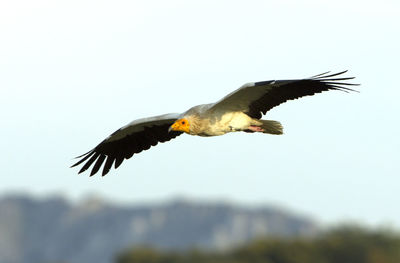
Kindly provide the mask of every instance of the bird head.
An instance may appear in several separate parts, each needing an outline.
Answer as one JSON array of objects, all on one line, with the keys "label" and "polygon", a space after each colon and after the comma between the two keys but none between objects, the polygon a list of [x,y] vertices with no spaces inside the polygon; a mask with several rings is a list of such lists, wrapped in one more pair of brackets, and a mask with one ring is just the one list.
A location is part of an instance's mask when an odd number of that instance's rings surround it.
[{"label": "bird head", "polygon": [[189,134],[190,132],[190,125],[188,120],[184,118],[176,120],[171,126],[170,125],[169,131],[179,131],[184,132]]}]

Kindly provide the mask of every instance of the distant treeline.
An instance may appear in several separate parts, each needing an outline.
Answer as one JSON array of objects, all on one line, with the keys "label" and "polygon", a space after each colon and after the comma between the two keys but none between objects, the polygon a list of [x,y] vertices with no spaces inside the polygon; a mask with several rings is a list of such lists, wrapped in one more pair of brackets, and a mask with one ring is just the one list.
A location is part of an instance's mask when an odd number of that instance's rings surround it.
[{"label": "distant treeline", "polygon": [[400,234],[387,230],[375,230],[354,226],[341,226],[321,234],[316,237],[310,238],[297,238],[293,239],[271,238],[255,241],[249,244],[224,253],[200,251],[196,250],[181,252],[162,251],[149,248],[134,248],[124,251],[116,257],[116,263],[315,263],[400,263]]}]

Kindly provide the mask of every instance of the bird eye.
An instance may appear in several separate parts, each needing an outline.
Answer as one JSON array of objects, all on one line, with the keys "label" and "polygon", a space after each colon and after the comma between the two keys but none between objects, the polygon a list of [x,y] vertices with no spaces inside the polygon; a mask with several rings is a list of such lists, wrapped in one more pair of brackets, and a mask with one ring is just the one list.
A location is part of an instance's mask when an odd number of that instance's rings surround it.
[{"label": "bird eye", "polygon": [[180,122],[183,124],[185,124],[185,121]]}]

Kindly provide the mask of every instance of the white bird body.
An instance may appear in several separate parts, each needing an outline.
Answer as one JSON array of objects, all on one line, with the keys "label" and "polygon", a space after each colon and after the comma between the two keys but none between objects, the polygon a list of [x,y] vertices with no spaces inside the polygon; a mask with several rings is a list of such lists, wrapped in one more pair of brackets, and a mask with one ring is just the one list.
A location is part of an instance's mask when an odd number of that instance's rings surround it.
[{"label": "white bird body", "polygon": [[[199,125],[193,129],[191,129],[189,133],[192,135],[205,136],[216,136],[223,135],[230,132],[241,131],[247,130],[250,125],[255,125],[260,124],[260,122],[256,122],[249,116],[242,112],[217,111],[213,110],[214,111],[207,111],[198,115],[185,115],[181,118],[186,119],[191,123],[199,121]],[[202,116],[207,116],[206,118],[202,118]]]},{"label": "white bird body", "polygon": [[230,132],[242,131],[247,130],[249,126],[253,125],[262,124],[258,122],[257,122],[247,115],[245,113],[236,111],[237,112],[227,112],[223,114],[220,121],[215,123],[217,124],[212,127],[215,127],[214,131],[217,132],[224,132],[221,134],[224,134]]},{"label": "white bird body", "polygon": [[349,85],[358,85],[344,82],[353,77],[333,78],[346,72],[346,71],[329,75],[325,73],[306,79],[284,80],[276,80],[247,83],[215,103],[198,105],[181,114],[173,113],[135,120],[119,129],[109,136],[89,152],[77,157],[81,159],[71,167],[76,166],[86,161],[79,173],[84,172],[94,163],[90,176],[95,175],[105,161],[102,176],[108,173],[112,165],[117,169],[124,159],[128,159],[134,154],[146,150],[160,142],[168,141],[184,133],[201,136],[217,136],[232,132],[242,131],[247,132],[259,132],[271,134],[283,134],[283,127],[279,122],[271,120],[261,120],[262,115],[274,107],[287,101],[329,90],[355,91],[344,86]]}]

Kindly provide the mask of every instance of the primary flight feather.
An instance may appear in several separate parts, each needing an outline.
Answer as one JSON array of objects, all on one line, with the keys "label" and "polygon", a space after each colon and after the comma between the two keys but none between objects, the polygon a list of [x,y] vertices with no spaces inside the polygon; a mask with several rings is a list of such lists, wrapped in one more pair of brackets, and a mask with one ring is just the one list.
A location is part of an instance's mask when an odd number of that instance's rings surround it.
[{"label": "primary flight feather", "polygon": [[81,159],[70,167],[85,163],[78,173],[84,172],[93,165],[90,176],[98,172],[103,164],[102,176],[106,175],[112,166],[118,168],[124,159],[129,159],[134,154],[146,150],[160,142],[166,142],[180,135],[184,132],[191,135],[206,136],[215,136],[237,131],[266,133],[271,134],[283,134],[283,127],[278,121],[266,120],[261,119],[262,115],[274,107],[287,101],[329,90],[354,91],[346,86],[359,84],[346,83],[354,77],[337,77],[348,71],[344,71],[335,74],[323,73],[310,78],[289,80],[274,80],[248,83],[226,96],[216,103],[204,104],[193,107],[181,114],[167,114],[136,120],[117,130],[90,151],[76,158]]}]

